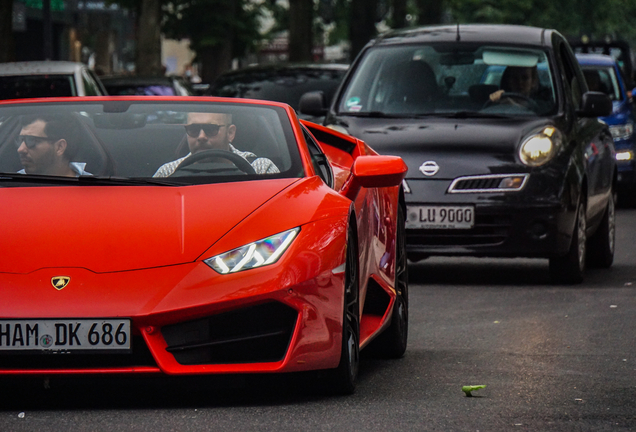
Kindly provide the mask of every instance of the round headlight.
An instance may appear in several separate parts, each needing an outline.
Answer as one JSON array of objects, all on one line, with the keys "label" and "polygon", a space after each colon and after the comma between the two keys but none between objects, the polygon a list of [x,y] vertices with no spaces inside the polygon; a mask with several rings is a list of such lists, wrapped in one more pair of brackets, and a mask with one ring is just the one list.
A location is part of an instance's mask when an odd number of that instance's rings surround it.
[{"label": "round headlight", "polygon": [[543,132],[526,139],[520,147],[519,154],[521,160],[525,165],[536,167],[544,164],[551,160],[555,153],[555,145],[553,141],[554,136],[549,136]]}]

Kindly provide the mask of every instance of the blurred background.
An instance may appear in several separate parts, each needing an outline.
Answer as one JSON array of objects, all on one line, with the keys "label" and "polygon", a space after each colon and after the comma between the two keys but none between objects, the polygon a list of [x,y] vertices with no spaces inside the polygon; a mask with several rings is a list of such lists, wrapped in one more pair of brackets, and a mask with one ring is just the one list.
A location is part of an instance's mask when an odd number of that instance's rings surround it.
[{"label": "blurred background", "polygon": [[[633,63],[633,47],[636,40],[636,0],[496,0],[160,0],[0,0],[0,62],[47,60],[66,60],[84,63],[99,76],[177,76],[193,84],[213,83],[222,73],[251,66],[284,63],[350,63],[365,44],[376,35],[391,29],[443,23],[499,23],[533,25],[557,29],[582,50],[591,50],[612,55],[620,62]],[[626,48],[614,52],[617,43]]]}]

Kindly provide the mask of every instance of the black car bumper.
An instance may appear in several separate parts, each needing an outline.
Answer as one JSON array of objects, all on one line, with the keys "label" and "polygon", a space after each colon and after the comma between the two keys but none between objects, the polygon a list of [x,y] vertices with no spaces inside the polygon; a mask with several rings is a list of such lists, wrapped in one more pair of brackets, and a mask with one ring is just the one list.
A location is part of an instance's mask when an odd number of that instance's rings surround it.
[{"label": "black car bumper", "polygon": [[631,190],[636,188],[636,168],[635,163],[630,161],[629,163],[618,163],[617,165],[618,169],[617,184],[619,191],[627,190]]},{"label": "black car bumper", "polygon": [[419,206],[468,206],[474,208],[474,224],[470,229],[431,229],[417,228],[418,223],[407,223],[407,251],[412,258],[437,255],[451,256],[510,257],[529,257],[546,258],[563,255],[569,250],[574,225],[577,196],[575,187],[566,186],[569,182],[547,176],[533,175],[522,190],[515,192],[448,193],[450,183],[447,179],[431,181],[412,179],[408,182],[410,193],[405,194],[408,214]]},{"label": "black car bumper", "polygon": [[475,205],[475,222],[473,228],[467,229],[407,229],[407,251],[411,256],[442,255],[448,256],[461,255],[502,257],[548,257],[565,254],[569,248],[571,240],[574,212],[561,205],[528,207],[524,206],[503,207],[499,206]]}]

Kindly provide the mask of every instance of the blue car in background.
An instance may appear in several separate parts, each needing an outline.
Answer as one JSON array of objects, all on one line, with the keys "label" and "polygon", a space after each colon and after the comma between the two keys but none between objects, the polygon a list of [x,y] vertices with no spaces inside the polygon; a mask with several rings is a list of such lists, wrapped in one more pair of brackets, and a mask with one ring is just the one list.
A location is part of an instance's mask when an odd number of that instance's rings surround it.
[{"label": "blue car in background", "polygon": [[576,56],[582,68],[590,91],[601,91],[608,94],[613,104],[613,110],[612,115],[600,118],[609,125],[614,141],[618,171],[618,184],[619,204],[629,207],[636,205],[636,138],[634,134],[634,125],[636,121],[631,89],[626,89],[625,80],[616,61],[610,56],[599,54],[577,54]]}]

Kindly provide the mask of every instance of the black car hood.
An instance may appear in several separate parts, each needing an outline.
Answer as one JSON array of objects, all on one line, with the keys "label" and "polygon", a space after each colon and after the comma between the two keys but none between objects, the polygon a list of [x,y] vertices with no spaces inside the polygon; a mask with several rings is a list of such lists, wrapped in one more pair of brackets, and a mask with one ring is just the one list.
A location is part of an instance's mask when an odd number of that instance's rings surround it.
[{"label": "black car hood", "polygon": [[430,179],[452,179],[458,176],[495,173],[527,172],[527,168],[518,162],[517,150],[520,144],[526,137],[553,123],[547,118],[526,118],[484,119],[480,118],[454,119],[445,118],[395,119],[342,116],[340,120],[348,125],[347,129],[350,134],[364,141],[379,153],[403,157],[409,168],[407,178],[426,178],[418,168],[426,161],[435,161],[440,167],[439,172]]}]

